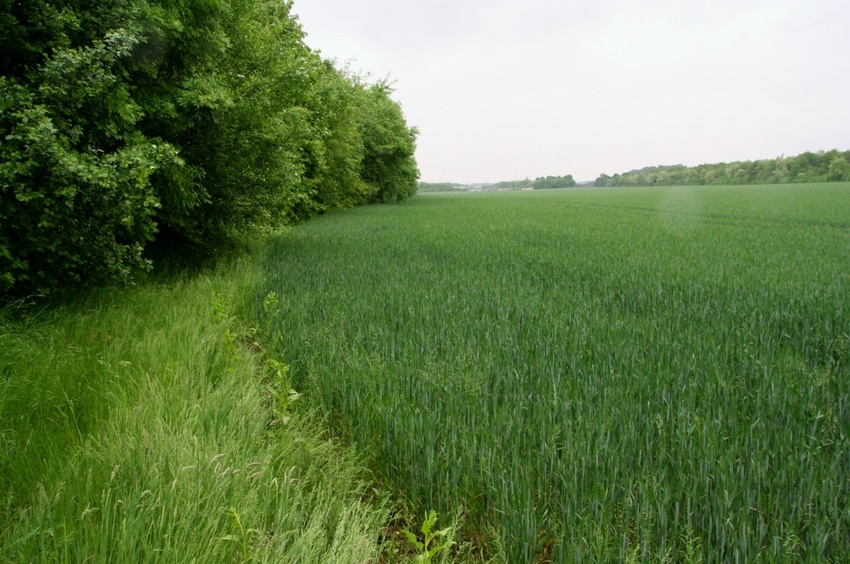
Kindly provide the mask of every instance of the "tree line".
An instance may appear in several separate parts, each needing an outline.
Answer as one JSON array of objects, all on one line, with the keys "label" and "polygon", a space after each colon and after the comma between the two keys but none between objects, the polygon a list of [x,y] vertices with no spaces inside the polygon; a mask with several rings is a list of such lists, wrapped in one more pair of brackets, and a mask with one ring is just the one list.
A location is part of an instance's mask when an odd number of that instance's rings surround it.
[{"label": "tree line", "polygon": [[419,182],[418,193],[443,192],[461,192],[469,190],[465,185],[450,183],[437,183]]},{"label": "tree line", "polygon": [[490,186],[489,189],[523,189],[527,188],[536,189],[545,189],[566,188],[575,187],[577,184],[572,175],[567,175],[563,176],[554,176],[538,177],[533,180],[527,178],[523,180],[509,181],[499,182]]},{"label": "tree line", "polygon": [[327,60],[304,43],[304,33],[287,0],[0,0],[0,294],[45,293],[67,285],[129,283],[151,267],[148,250],[153,243],[184,241],[206,244],[299,221],[332,209],[368,203],[402,201],[417,192],[418,171],[414,156],[417,131],[407,124],[387,82],[370,83]]},{"label": "tree line", "polygon": [[763,160],[710,164],[688,167],[681,165],[649,167],[611,176],[603,174],[596,179],[595,185],[601,187],[638,186],[716,185],[806,183],[837,181],[850,181],[850,151],[843,152],[833,150],[815,153],[806,152],[797,156]]}]

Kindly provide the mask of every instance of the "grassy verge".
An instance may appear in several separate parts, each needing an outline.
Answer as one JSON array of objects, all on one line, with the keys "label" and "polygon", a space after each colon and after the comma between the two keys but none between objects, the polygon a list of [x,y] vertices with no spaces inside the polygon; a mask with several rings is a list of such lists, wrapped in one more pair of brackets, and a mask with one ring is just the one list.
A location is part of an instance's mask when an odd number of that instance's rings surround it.
[{"label": "grassy verge", "polygon": [[243,561],[360,562],[380,558],[379,534],[386,526],[388,515],[385,501],[363,498],[362,491],[373,491],[364,478],[360,459],[351,449],[328,440],[292,398],[284,366],[260,350],[252,325],[256,269],[249,258],[239,258],[204,274],[127,290],[106,291],[60,306],[29,310],[20,304],[0,310],[0,557],[9,561],[213,562]]}]

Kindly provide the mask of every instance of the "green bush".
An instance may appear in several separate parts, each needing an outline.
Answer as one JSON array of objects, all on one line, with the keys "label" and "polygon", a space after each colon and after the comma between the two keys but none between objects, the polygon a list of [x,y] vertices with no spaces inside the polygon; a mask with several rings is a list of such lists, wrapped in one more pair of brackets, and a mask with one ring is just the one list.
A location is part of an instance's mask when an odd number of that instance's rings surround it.
[{"label": "green bush", "polygon": [[150,177],[164,167],[180,163],[175,150],[169,144],[147,138],[134,128],[139,109],[129,96],[128,86],[116,74],[117,62],[128,54],[137,40],[126,32],[114,32],[90,48],[60,50],[34,73],[38,88],[24,86],[14,78],[0,77],[0,128],[4,140],[0,149],[0,292],[12,289],[47,293],[60,285],[77,283],[84,279],[96,282],[129,282],[135,272],[150,267],[142,253],[145,244],[151,240],[156,232],[155,213],[160,204],[150,182]]},{"label": "green bush", "polygon": [[365,149],[361,172],[362,179],[377,188],[373,201],[383,202],[402,201],[417,193],[419,174],[414,157],[417,129],[407,127],[400,106],[389,97],[391,89],[385,82],[374,85],[366,92],[367,106],[366,114],[361,126]]}]

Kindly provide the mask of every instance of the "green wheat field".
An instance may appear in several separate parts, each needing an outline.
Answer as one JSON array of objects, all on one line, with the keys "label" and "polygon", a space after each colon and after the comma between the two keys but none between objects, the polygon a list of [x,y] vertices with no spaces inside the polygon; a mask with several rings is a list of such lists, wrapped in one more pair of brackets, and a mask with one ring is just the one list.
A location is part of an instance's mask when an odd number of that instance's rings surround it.
[{"label": "green wheat field", "polygon": [[375,474],[418,510],[461,515],[467,537],[479,536],[508,561],[842,561],[850,547],[850,183],[812,185],[657,188],[420,195],[403,205],[374,206],[330,214],[295,228],[271,241],[257,295],[257,311],[279,356],[291,364],[292,385],[319,407],[334,433],[367,454]]}]

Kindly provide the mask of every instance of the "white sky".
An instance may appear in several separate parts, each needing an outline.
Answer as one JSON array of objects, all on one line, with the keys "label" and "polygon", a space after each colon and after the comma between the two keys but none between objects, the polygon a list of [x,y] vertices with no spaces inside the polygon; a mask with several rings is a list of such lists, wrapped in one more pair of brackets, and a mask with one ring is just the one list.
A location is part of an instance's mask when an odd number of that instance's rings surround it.
[{"label": "white sky", "polygon": [[850,0],[295,0],[294,7],[312,48],[373,80],[389,77],[409,124],[420,129],[416,156],[424,181],[474,183],[570,174],[580,181],[651,165],[712,163],[768,158],[829,149],[850,150]]}]

